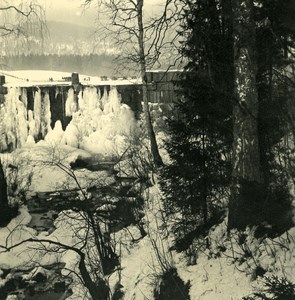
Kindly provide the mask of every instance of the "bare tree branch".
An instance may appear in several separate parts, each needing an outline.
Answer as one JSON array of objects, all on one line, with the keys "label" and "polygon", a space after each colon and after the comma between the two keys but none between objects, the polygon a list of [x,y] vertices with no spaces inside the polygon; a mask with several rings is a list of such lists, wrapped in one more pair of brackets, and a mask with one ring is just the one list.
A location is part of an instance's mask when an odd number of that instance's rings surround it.
[{"label": "bare tree branch", "polygon": [[22,16],[29,17],[34,11],[34,7],[32,3],[30,3],[29,8],[29,10],[27,12],[20,9],[15,6],[12,6],[0,7],[0,11],[10,10],[14,10],[19,14],[24,15]]}]

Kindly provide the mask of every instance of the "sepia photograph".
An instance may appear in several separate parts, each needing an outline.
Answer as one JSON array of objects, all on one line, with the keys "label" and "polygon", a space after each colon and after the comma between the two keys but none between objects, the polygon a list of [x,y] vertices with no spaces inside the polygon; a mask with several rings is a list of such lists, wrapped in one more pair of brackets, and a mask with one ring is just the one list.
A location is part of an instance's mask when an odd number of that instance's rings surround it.
[{"label": "sepia photograph", "polygon": [[0,0],[0,300],[295,300],[295,0]]}]

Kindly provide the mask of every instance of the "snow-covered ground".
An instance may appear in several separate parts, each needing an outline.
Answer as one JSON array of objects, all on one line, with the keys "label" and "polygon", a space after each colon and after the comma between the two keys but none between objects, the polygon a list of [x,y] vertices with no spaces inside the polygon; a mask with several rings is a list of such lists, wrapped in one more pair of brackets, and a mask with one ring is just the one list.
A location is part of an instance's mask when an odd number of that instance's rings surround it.
[{"label": "snow-covered ground", "polygon": [[[196,265],[187,265],[187,259],[181,254],[168,250],[172,242],[172,236],[166,234],[170,231],[163,225],[161,201],[161,194],[156,184],[146,191],[147,201],[145,212],[145,222],[148,235],[134,244],[131,240],[130,232],[134,238],[139,237],[138,229],[134,227],[122,230],[116,234],[116,239],[120,241],[121,261],[121,267],[120,276],[125,294],[124,299],[129,300],[140,300],[153,299],[153,290],[161,273],[161,269],[155,248],[157,244],[158,253],[166,263],[177,268],[178,273],[183,281],[190,282],[190,293],[191,299],[210,300],[241,300],[243,296],[251,294],[253,288],[261,284],[261,278],[254,278],[255,263],[267,270],[266,275],[275,274],[279,276],[285,276],[294,283],[295,277],[295,266],[294,262],[295,248],[295,227],[274,240],[268,239],[261,241],[253,239],[249,231],[247,239],[243,245],[238,245],[234,238],[230,239],[226,237],[226,223],[224,222],[212,229],[209,238],[212,247],[210,251],[199,252]],[[38,235],[34,230],[26,226],[30,220],[30,216],[24,206],[20,211],[21,213],[16,219],[12,220],[8,227],[0,229],[0,239],[12,243],[18,242],[26,238],[32,237],[38,239],[45,238],[49,240],[60,241],[72,246],[76,241],[72,225],[61,216],[55,222],[57,229],[51,234],[44,232]],[[46,264],[58,261],[66,263],[69,269],[74,268],[79,258],[69,250],[62,255],[42,255],[33,250],[28,250],[26,244],[9,252],[0,254],[0,267],[14,267],[32,262],[37,263]],[[86,292],[81,285],[74,285],[74,293],[69,299],[75,299]],[[253,258],[248,258],[243,261],[239,260],[242,256],[242,247],[248,247],[253,252]],[[109,279],[110,287],[114,288],[118,279],[118,273],[114,273]],[[217,251],[217,247],[223,244],[227,249],[223,252]],[[19,228],[12,233],[14,227]],[[38,247],[31,244],[30,248]],[[234,250],[236,257],[232,255]]]},{"label": "snow-covered ground", "polygon": [[[59,121],[51,129],[48,95],[41,96],[40,91],[36,91],[34,97],[34,111],[26,111],[26,94],[16,85],[8,84],[9,88],[5,103],[0,109],[1,124],[0,129],[0,148],[5,149],[10,142],[17,150],[12,153],[1,155],[9,183],[14,169],[20,174],[23,183],[30,181],[29,192],[33,193],[58,190],[64,188],[71,189],[77,187],[77,181],[83,189],[99,182],[107,184],[115,180],[105,172],[91,172],[84,169],[75,171],[75,178],[69,173],[65,172],[78,157],[95,159],[118,158],[129,146],[134,137],[143,135],[131,109],[126,105],[121,103],[121,97],[114,85],[108,94],[106,90],[101,96],[95,87],[88,87],[78,95],[78,103],[75,102],[73,89],[69,89],[66,104],[66,115],[73,119],[64,132]],[[211,229],[207,238],[210,245],[210,250],[201,247],[197,252],[196,265],[188,265],[186,255],[169,250],[173,240],[168,223],[165,222],[160,190],[156,184],[145,190],[144,224],[148,235],[136,242],[131,241],[139,237],[139,230],[135,226],[120,230],[115,235],[117,242],[117,252],[120,253],[121,270],[111,275],[109,281],[112,291],[120,278],[126,300],[152,300],[154,288],[162,271],[160,260],[166,264],[177,268],[178,273],[183,281],[190,282],[190,296],[192,300],[240,300],[251,293],[254,287],[260,284],[260,280],[256,273],[258,266],[266,271],[266,275],[284,276],[295,283],[295,227],[275,239],[255,239],[251,230],[245,232],[246,239],[242,244],[238,243],[239,233],[233,231],[228,235],[225,221]],[[60,213],[54,223],[56,228],[53,232],[39,232],[29,227],[31,217],[26,206],[21,206],[19,215],[11,221],[7,227],[0,229],[0,246],[11,246],[29,238],[37,240],[43,239],[62,243],[71,246],[79,242],[76,228],[82,224],[75,212]],[[63,270],[64,274],[69,274],[69,270],[77,271],[78,256],[70,250],[59,253],[44,253],[37,242],[20,245],[7,252],[0,248],[0,269],[32,265],[40,266],[56,262],[65,262],[67,270]],[[71,273],[75,281],[72,287],[73,293],[70,299],[83,299],[85,288],[79,283],[74,273]],[[48,73],[30,73],[33,80],[43,82],[48,77]],[[52,73],[50,77],[57,82],[61,77],[70,75]],[[12,73],[17,77],[22,78],[21,82],[26,82],[26,73]],[[41,133],[45,139],[35,143],[35,139]],[[0,286],[4,284],[7,279],[0,279]],[[136,154],[145,157],[145,151]],[[166,136],[161,133],[159,137],[164,140]],[[86,234],[82,229],[79,238]],[[193,247],[199,247],[197,242]]]},{"label": "snow-covered ground", "polygon": [[[159,261],[159,256],[169,265],[176,267],[179,275],[184,282],[190,282],[190,293],[191,299],[210,300],[241,300],[243,296],[250,295],[254,287],[261,285],[261,279],[255,276],[255,271],[258,265],[265,270],[267,275],[273,274],[286,277],[291,281],[295,282],[295,228],[274,239],[257,240],[253,238],[253,233],[250,229],[246,233],[247,238],[242,245],[238,243],[237,232],[233,231],[231,236],[227,235],[226,220],[213,228],[208,236],[210,243],[210,250],[199,248],[195,265],[187,265],[187,257],[183,254],[168,250],[172,244],[173,237],[169,232],[169,225],[162,221],[164,213],[161,200],[161,193],[157,184],[145,191],[146,201],[144,223],[148,235],[137,242],[132,242],[132,238],[139,238],[139,229],[131,226],[116,233],[117,250],[121,255],[121,264],[120,277],[125,295],[124,300],[140,300],[153,299],[153,291],[162,271]],[[5,228],[0,228],[0,240],[2,244],[12,245],[28,238],[59,241],[68,245],[73,245],[77,242],[74,227],[78,225],[61,213],[55,221],[56,230],[51,233],[45,232],[40,233],[27,226],[31,218],[29,213],[25,206],[20,208],[20,214]],[[77,270],[78,256],[71,251],[66,251],[62,254],[45,253],[38,250],[38,243],[31,243],[22,245],[8,252],[0,253],[0,268],[14,268],[25,265],[39,264],[44,265],[56,262],[65,262],[67,268]],[[51,149],[45,141],[36,145],[17,150],[14,154],[19,159],[30,158],[30,161],[49,160],[55,154],[66,166],[77,157],[89,157],[89,152],[68,146],[57,146]],[[56,189],[58,184],[71,179],[66,177],[64,171],[53,166],[40,166],[36,164],[31,189],[37,191]],[[103,178],[102,173],[78,171],[76,176],[83,186],[87,186],[87,180],[91,181],[97,178]],[[68,299],[80,299],[85,293],[85,288],[75,280],[73,284],[73,295]],[[115,272],[109,279],[111,289],[113,289],[119,279],[119,273]],[[12,154],[4,154],[1,159],[8,161]],[[246,250],[252,255],[245,256]],[[6,282],[1,280],[0,285]]]}]

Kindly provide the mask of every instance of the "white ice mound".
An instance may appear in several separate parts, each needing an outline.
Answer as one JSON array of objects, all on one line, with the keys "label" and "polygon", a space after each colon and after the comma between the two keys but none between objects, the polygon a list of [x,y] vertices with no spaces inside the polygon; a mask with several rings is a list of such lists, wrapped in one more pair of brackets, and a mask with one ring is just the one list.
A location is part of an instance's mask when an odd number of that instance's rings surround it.
[{"label": "white ice mound", "polygon": [[61,121],[56,121],[54,128],[54,129],[49,131],[45,138],[45,141],[51,145],[54,146],[60,145],[64,135],[64,130],[63,132]]},{"label": "white ice mound", "polygon": [[87,87],[79,93],[77,99],[75,99],[74,91],[69,89],[66,102],[66,116],[72,116],[71,122],[63,132],[61,124],[58,120],[53,130],[48,132],[45,141],[51,144],[56,145],[60,144],[83,149],[96,154],[108,155],[114,155],[122,153],[128,145],[128,142],[133,135],[136,125],[136,120],[133,112],[128,105],[122,104],[120,95],[115,86],[113,86],[108,93],[105,87],[103,94],[95,87]]},{"label": "white ice mound", "polygon": [[[66,130],[64,141],[66,145],[77,146],[91,152],[104,155],[111,155],[115,154],[123,148],[122,143],[123,144],[132,136],[136,126],[136,122],[133,111],[125,104],[121,104],[121,96],[118,92],[116,87],[111,87],[108,94],[106,88],[101,96],[100,91],[93,87],[88,87],[81,93],[80,91],[78,102],[79,106],[79,110],[73,114],[73,117],[71,122]],[[121,139],[117,137],[121,135]]]}]

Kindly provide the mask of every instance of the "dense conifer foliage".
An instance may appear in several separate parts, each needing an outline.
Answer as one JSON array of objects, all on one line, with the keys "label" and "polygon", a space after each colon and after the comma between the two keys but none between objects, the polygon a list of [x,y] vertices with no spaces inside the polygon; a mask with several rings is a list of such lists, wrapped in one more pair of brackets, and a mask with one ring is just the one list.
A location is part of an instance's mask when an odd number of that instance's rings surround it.
[{"label": "dense conifer foliage", "polygon": [[[250,12],[240,11],[240,4],[233,6],[231,0],[216,1],[212,0],[194,1],[187,0],[183,16],[183,35],[185,39],[180,53],[188,60],[179,87],[179,99],[175,106],[176,116],[169,121],[169,137],[166,146],[172,162],[163,169],[161,176],[161,186],[164,193],[167,212],[176,214],[175,230],[178,248],[186,248],[191,240],[209,227],[212,223],[217,222],[216,213],[222,211],[221,207],[226,208],[229,198],[229,229],[234,228],[243,229],[247,226],[264,224],[271,227],[272,234],[280,232],[291,226],[291,201],[288,184],[289,179],[286,166],[281,164],[280,157],[285,150],[280,146],[289,129],[287,114],[290,92],[290,78],[287,74],[293,67],[292,51],[294,38],[292,28],[286,21],[291,2],[267,1],[246,1]],[[257,234],[265,234],[264,228]]]},{"label": "dense conifer foliage", "polygon": [[187,39],[182,49],[182,53],[188,61],[182,80],[179,85],[179,100],[176,104],[177,116],[169,121],[169,139],[166,146],[172,162],[168,166],[164,167],[161,178],[161,184],[165,197],[166,208],[169,213],[180,213],[181,217],[175,221],[174,229],[178,239],[179,248],[185,248],[193,238],[206,231],[212,222],[216,222],[216,217],[221,213],[222,200],[226,199],[226,194],[230,181],[230,151],[232,140],[231,102],[232,98],[232,63],[230,55],[232,49],[230,36],[231,30],[225,22],[225,8],[217,9],[214,1],[199,1],[195,3],[189,3],[189,7],[184,14],[184,30],[187,34]]},{"label": "dense conifer foliage", "polygon": [[256,33],[257,70],[256,81],[258,92],[259,111],[258,114],[258,129],[260,149],[260,156],[264,185],[264,202],[263,209],[265,213],[264,220],[273,226],[274,231],[284,230],[291,225],[291,221],[289,212],[291,211],[288,184],[287,170],[283,168],[280,162],[279,157],[287,150],[282,147],[279,149],[278,144],[288,133],[288,121],[287,116],[289,92],[289,85],[292,79],[285,75],[294,67],[293,59],[290,55],[291,48],[294,48],[294,31],[285,22],[288,18],[290,6],[293,1],[260,1],[255,10]]}]

